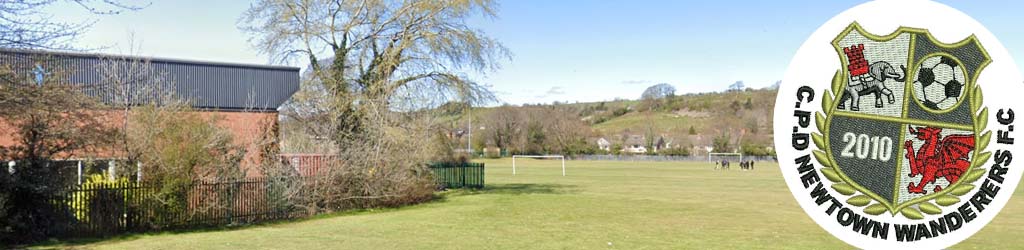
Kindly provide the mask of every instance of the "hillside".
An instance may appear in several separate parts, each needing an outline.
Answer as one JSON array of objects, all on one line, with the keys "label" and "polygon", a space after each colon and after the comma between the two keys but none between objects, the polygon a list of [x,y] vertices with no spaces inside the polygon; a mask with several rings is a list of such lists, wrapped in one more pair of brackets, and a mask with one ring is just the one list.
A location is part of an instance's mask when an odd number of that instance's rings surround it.
[{"label": "hillside", "polygon": [[[586,126],[582,134],[589,146],[596,147],[597,139],[604,138],[619,147],[634,144],[651,145],[661,138],[672,148],[684,148],[695,154],[705,154],[704,147],[714,145],[729,152],[742,148],[749,154],[765,154],[772,145],[772,120],[776,90],[750,90],[680,95],[651,100],[627,100],[586,103],[561,103],[533,105],[474,108],[471,113],[474,121],[474,140],[478,147],[494,144],[494,138],[488,138],[487,126],[496,126],[493,120],[499,120],[501,112],[538,112],[529,110],[544,110],[542,115],[518,115],[519,123],[529,123],[533,119],[560,119],[575,120]],[[464,113],[460,112],[444,119],[456,129],[465,128],[467,119]]]}]

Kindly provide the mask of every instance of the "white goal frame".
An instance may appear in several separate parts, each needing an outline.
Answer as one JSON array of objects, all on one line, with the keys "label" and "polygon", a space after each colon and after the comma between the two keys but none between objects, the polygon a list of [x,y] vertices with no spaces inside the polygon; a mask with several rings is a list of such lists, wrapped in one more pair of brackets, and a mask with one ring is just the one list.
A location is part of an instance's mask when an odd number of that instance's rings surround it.
[{"label": "white goal frame", "polygon": [[561,159],[562,169],[562,176],[566,176],[565,159],[566,158],[562,155],[513,155],[512,158],[512,165],[513,175],[516,175],[516,158],[559,158]]},{"label": "white goal frame", "polygon": [[711,163],[712,161],[712,156],[724,155],[727,156],[739,156],[740,160],[740,162],[743,162],[743,154],[741,153],[709,153],[708,156],[708,162]]}]

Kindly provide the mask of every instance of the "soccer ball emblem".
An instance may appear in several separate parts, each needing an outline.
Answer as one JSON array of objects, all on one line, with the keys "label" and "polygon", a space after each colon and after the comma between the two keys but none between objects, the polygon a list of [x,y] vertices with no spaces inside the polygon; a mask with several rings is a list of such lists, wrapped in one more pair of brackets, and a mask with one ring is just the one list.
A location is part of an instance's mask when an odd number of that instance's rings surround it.
[{"label": "soccer ball emblem", "polygon": [[963,96],[963,91],[966,80],[965,73],[962,66],[958,62],[947,56],[933,56],[922,61],[917,70],[915,80],[913,84],[915,97],[924,106],[933,110],[946,110],[955,106]]}]

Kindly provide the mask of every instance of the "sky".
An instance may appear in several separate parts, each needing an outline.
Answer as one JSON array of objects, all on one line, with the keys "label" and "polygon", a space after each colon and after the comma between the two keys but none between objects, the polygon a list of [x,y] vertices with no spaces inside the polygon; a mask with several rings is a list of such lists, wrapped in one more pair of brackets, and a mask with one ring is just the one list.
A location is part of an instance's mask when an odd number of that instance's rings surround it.
[{"label": "sky", "polygon": [[[468,23],[504,44],[512,52],[512,59],[502,62],[500,69],[481,73],[467,72],[476,81],[489,87],[499,97],[499,103],[513,104],[563,102],[589,102],[619,99],[637,99],[647,86],[665,82],[676,87],[677,93],[720,92],[738,80],[753,88],[767,87],[779,80],[793,55],[806,38],[831,17],[862,2],[842,0],[816,1],[651,1],[513,0],[500,2],[497,18],[472,18]],[[49,8],[54,19],[72,22],[92,21],[94,25],[72,45],[107,53],[130,53],[157,57],[259,64],[275,64],[268,57],[255,50],[248,41],[249,36],[236,28],[238,19],[251,3],[240,0],[176,0],[172,1],[154,1],[145,9],[113,15],[93,15],[74,4],[62,3]],[[1019,64],[1024,56],[1024,14],[1024,1],[939,1],[966,13],[987,27],[1007,48]],[[289,65],[303,68],[307,65]]]}]

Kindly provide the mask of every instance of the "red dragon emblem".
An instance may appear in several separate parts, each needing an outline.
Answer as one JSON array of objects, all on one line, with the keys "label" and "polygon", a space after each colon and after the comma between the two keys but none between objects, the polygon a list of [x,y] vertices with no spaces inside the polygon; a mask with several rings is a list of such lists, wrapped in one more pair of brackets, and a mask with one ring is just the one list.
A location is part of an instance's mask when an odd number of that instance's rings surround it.
[{"label": "red dragon emblem", "polygon": [[[916,130],[910,126],[910,133],[914,134],[918,140],[923,140],[924,144],[917,150],[916,155],[912,140],[905,141],[906,157],[910,163],[911,172],[908,176],[913,177],[923,175],[921,181],[915,185],[911,182],[907,186],[909,193],[926,194],[924,188],[926,184],[934,183],[936,178],[943,177],[950,183],[955,183],[970,165],[969,153],[975,149],[974,135],[950,135],[943,137],[941,133],[943,128],[927,127],[920,127]],[[936,185],[932,191],[938,192],[942,190],[942,186]]]}]

